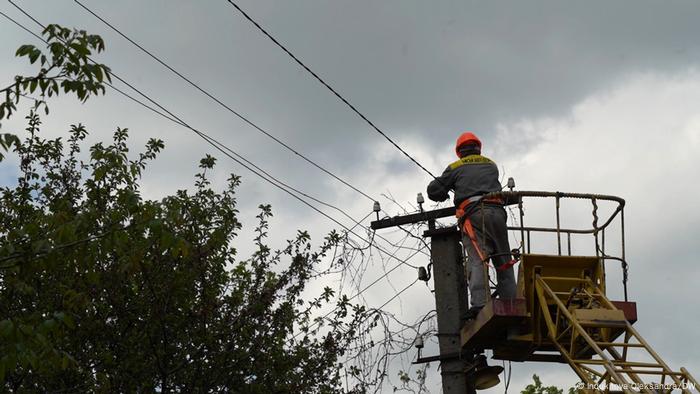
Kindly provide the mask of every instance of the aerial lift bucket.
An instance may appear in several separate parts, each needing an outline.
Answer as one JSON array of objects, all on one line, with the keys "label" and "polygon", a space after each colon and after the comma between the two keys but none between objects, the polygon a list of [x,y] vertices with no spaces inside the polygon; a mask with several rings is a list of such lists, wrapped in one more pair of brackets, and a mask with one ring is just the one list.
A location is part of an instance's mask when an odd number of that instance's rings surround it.
[{"label": "aerial lift bucket", "polygon": [[[534,361],[567,363],[582,381],[576,386],[584,393],[605,393],[612,392],[635,393],[698,392],[698,383],[685,368],[674,372],[657,354],[631,325],[637,321],[636,304],[627,300],[627,264],[624,258],[624,217],[622,213],[624,201],[616,197],[542,192],[520,192],[518,204],[521,214],[520,227],[511,230],[520,230],[523,250],[518,273],[517,295],[515,299],[491,299],[474,319],[467,322],[461,332],[463,352],[478,354],[492,349],[493,358],[514,361]],[[522,225],[522,196],[556,197],[557,225],[555,229],[526,227]],[[562,229],[559,224],[559,199],[565,197],[592,199],[594,220],[592,230]],[[606,294],[604,259],[619,260],[622,264],[625,301],[610,301]],[[530,231],[556,232],[558,242],[558,255],[530,254]],[[605,254],[605,229],[619,212],[622,223],[622,257],[613,257]],[[592,234],[595,240],[596,256],[571,256],[571,233],[576,234]],[[617,209],[602,225],[598,226],[597,203],[600,198],[619,202]],[[562,255],[562,233],[568,237],[568,255]]]}]

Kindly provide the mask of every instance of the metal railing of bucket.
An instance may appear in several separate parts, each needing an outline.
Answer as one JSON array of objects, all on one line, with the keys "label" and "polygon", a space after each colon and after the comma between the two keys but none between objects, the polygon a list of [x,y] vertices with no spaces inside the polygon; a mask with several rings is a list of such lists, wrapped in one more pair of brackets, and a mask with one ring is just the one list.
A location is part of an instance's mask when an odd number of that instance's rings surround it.
[{"label": "metal railing of bucket", "polygon": [[[628,279],[628,265],[625,258],[625,236],[624,213],[625,200],[619,197],[607,195],[576,193],[533,191],[502,191],[485,195],[482,199],[497,198],[502,199],[506,205],[517,205],[519,213],[519,226],[508,226],[508,230],[520,231],[522,253],[531,253],[530,233],[556,233],[558,255],[562,255],[562,235],[566,235],[567,245],[567,253],[571,256],[571,234],[589,234],[593,236],[595,244],[596,255],[605,260],[614,260],[621,263],[623,288],[625,301],[628,301],[627,283]],[[551,198],[555,200],[556,220],[556,227],[533,227],[524,225],[524,216],[523,201],[527,198]],[[561,199],[578,199],[591,201],[592,207],[592,227],[583,229],[561,228]],[[606,235],[606,230],[619,214],[620,220],[620,240],[621,252],[620,256],[607,255],[605,249]],[[618,203],[611,214],[600,225],[598,201],[606,201]]]}]

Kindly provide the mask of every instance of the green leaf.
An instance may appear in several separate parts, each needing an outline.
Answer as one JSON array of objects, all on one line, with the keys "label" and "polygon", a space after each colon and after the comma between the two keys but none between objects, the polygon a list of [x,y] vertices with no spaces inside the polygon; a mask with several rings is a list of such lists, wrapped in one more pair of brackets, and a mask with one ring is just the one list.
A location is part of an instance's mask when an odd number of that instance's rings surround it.
[{"label": "green leaf", "polygon": [[5,320],[0,321],[0,336],[5,337],[9,337],[12,333],[14,326],[11,320],[7,319],[3,319]]},{"label": "green leaf", "polygon": [[50,81],[47,79],[41,79],[39,82],[39,86],[41,90],[42,94],[45,93],[49,85]]},{"label": "green leaf", "polygon": [[47,319],[42,323],[42,327],[43,327],[45,331],[49,332],[54,330],[56,327],[56,320],[52,319]]},{"label": "green leaf", "polygon": [[34,64],[41,54],[41,51],[37,49],[33,49],[35,50],[30,51],[29,56],[30,61],[33,65]]},{"label": "green leaf", "polygon": [[9,150],[14,146],[16,147],[20,145],[20,141],[18,137],[16,135],[9,133],[5,133],[1,135],[0,136],[0,147],[5,150]]},{"label": "green leaf", "polygon": [[89,50],[84,44],[77,42],[73,42],[69,44],[70,48],[74,49],[75,51],[76,52],[84,57],[90,55],[90,51]]},{"label": "green leaf", "polygon": [[98,82],[103,82],[104,75],[100,66],[98,65],[96,65],[93,69],[93,73]]},{"label": "green leaf", "polygon": [[75,327],[75,323],[72,317],[68,314],[67,313],[64,317],[63,322],[69,329],[74,329]]},{"label": "green leaf", "polygon": [[[1,151],[16,150],[24,175],[18,185],[4,185],[0,233],[7,234],[0,244],[2,257],[19,252],[24,257],[10,261],[18,265],[1,271],[0,303],[13,319],[0,320],[0,366],[5,376],[25,376],[15,389],[19,392],[51,391],[69,381],[82,383],[79,389],[86,392],[154,392],[160,372],[173,370],[168,379],[171,389],[191,384],[194,393],[215,387],[230,391],[229,376],[218,371],[243,371],[248,376],[270,376],[270,381],[299,383],[298,392],[335,392],[341,341],[356,337],[367,330],[342,320],[357,321],[365,309],[352,305],[347,297],[332,323],[322,319],[310,329],[315,310],[336,304],[331,288],[324,290],[325,297],[301,299],[313,266],[332,248],[312,251],[309,232],[292,233],[289,250],[275,254],[266,243],[272,207],[262,204],[254,245],[255,255],[239,261],[235,249],[244,250],[235,238],[240,230],[235,194],[241,179],[232,175],[227,184],[208,182],[204,174],[190,182],[195,185],[154,201],[145,198],[138,177],[164,146],[161,140],[152,140],[135,156],[126,129],[118,129],[113,141],[86,146],[84,126],[72,126],[67,145],[41,134],[36,106],[28,119],[28,141],[22,145],[15,135],[0,135]],[[46,52],[54,79],[45,70],[16,79],[0,106],[3,115],[14,111],[15,93],[38,92],[53,95],[65,92],[82,101],[104,90],[102,82],[111,79],[108,66],[88,63],[84,54],[104,48],[101,38],[51,24],[44,30],[49,42]],[[216,159],[208,154],[201,162],[190,162],[193,172],[206,173],[212,179],[223,179],[214,173]],[[17,49],[18,56],[36,57],[39,49],[27,45]],[[285,387],[256,387],[253,391],[290,391]],[[205,385],[201,387],[191,377],[197,375]],[[304,338],[292,337],[294,331],[304,332]],[[80,366],[66,374],[63,369]],[[98,373],[90,365],[100,365]]]},{"label": "green leaf", "polygon": [[61,369],[63,369],[64,370],[68,368],[70,364],[70,359],[66,356],[68,355],[64,355],[61,360]]},{"label": "green leaf", "polygon": [[15,54],[15,56],[23,56],[30,52],[34,47],[33,45],[21,45],[17,50]]},{"label": "green leaf", "polygon": [[87,283],[94,285],[99,284],[100,280],[100,276],[99,272],[91,271],[86,274]]}]

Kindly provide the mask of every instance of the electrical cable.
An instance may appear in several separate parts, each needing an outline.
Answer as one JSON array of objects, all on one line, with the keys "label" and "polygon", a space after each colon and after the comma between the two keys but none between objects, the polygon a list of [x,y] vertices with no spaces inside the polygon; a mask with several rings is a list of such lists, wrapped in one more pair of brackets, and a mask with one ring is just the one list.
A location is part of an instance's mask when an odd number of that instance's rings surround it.
[{"label": "electrical cable", "polygon": [[[366,241],[363,237],[352,231],[346,226],[300,197],[285,188],[286,185],[272,176],[266,173],[268,177],[264,176],[259,172],[250,167],[259,168],[224,144],[189,125],[173,113],[145,94],[125,80],[112,72],[112,76],[129,87],[152,103],[164,112],[169,115],[169,117],[158,111],[153,111],[156,113],[175,123],[192,131],[223,154],[264,180],[288,194],[346,230],[360,239]],[[7,1],[42,28],[45,29],[44,25],[11,0]],[[379,251],[397,260],[402,261],[377,245],[375,246]],[[144,106],[149,109],[153,109],[145,105],[139,100],[127,95],[127,97]],[[31,32],[30,30],[5,15],[9,19],[20,26],[25,30]],[[36,37],[45,42],[45,40],[32,33]],[[299,193],[311,199],[308,195]],[[88,58],[90,61],[94,62],[92,59]],[[250,165],[246,165],[244,161]]]},{"label": "electrical cable", "polygon": [[336,90],[304,63],[288,49],[262,27],[234,2],[231,0],[226,1],[237,10],[262,33],[267,37],[317,80],[353,111],[357,115],[367,123],[372,128],[381,135],[396,148],[431,177],[437,179],[433,174],[409,154],[403,149],[378,127]]},{"label": "electrical cable", "polygon": [[226,104],[206,90],[178,71],[160,58],[126,35],[120,30],[78,0],[74,0],[77,4],[129,42],[193,87],[228,111],[233,114],[256,130],[262,133],[312,165],[373,202],[377,200],[325,168],[310,159],[256,124],[243,115]]},{"label": "electrical cable", "polygon": [[[204,133],[190,126],[174,114],[163,107],[129,83],[117,75],[112,73],[115,78],[128,86],[167,113],[169,117],[161,112],[153,109],[153,108],[118,89],[114,89],[141,105],[171,121],[192,131],[202,138],[221,152],[255,174],[266,180],[270,181],[235,158],[223,151],[222,148],[228,151],[239,159],[244,161],[276,182],[314,201],[339,211],[357,223],[355,220],[341,209],[317,199],[290,186],[280,181],[241,155],[226,146],[226,145]],[[43,28],[46,27],[20,8],[10,0],[7,0]],[[347,229],[347,228],[330,217],[328,218]],[[112,84],[107,83],[108,86],[115,88]],[[43,38],[39,38],[43,41],[46,42]],[[273,185],[277,186],[272,182]]]},{"label": "electrical cable", "polygon": [[381,310],[387,305],[391,302],[398,297],[412,286],[420,280],[416,278],[415,280],[398,292],[391,298],[388,300],[378,308],[374,308],[377,310]]},{"label": "electrical cable", "polygon": [[[420,252],[416,251],[405,259],[404,261],[399,260],[399,263],[379,277],[377,278],[371,283],[354,295],[348,298],[347,301],[350,301],[358,297],[381,280],[386,277],[402,265],[406,264],[408,260],[412,259],[415,256]],[[321,317],[319,321],[324,319],[331,315],[334,312],[339,309],[339,305]],[[295,339],[302,333],[300,332],[292,338]],[[388,302],[378,308],[374,309],[380,309],[388,303]],[[310,328],[319,323],[315,323],[308,327]],[[415,280],[418,281],[418,279]]]},{"label": "electrical cable", "polygon": [[[328,170],[314,162],[268,132],[263,129],[207,91],[175,69],[150,51],[129,37],[104,18],[83,4],[78,0],[74,0],[74,2],[114,31],[126,40],[148,55],[156,61],[221,106],[241,119],[255,129],[267,136],[294,153],[303,159],[373,202],[377,200],[337,176]],[[344,211],[334,206],[317,199],[287,185],[283,185],[321,204],[338,211],[356,223],[359,223]],[[256,167],[255,168],[269,176],[270,174],[246,160],[246,162]],[[378,237],[391,244],[392,243],[380,235]]]},{"label": "electrical cable", "polygon": [[[108,83],[111,88],[157,114],[181,126],[188,128],[218,150],[245,168],[281,189],[317,211],[359,238],[363,239],[351,230],[362,224],[349,217],[356,223],[352,228],[348,228],[337,221],[298,197],[254,171],[222,150],[222,148],[230,151],[275,181],[310,199],[340,211],[347,216],[349,216],[337,207],[327,204],[285,184],[237,154],[222,143],[190,126],[179,118],[146,96],[145,97],[169,114],[169,116],[146,104],[131,96],[127,93]],[[122,228],[112,230],[81,240],[62,245],[45,252],[48,253],[61,249],[73,246],[80,243],[96,240],[116,231],[125,230],[135,224],[131,224]],[[380,280],[400,266],[406,263],[406,261],[401,261],[393,255],[388,256],[399,260],[399,264],[356,294],[351,299],[357,297]],[[415,284],[419,280],[416,279],[385,302],[380,307],[375,309],[381,310]],[[25,30],[43,41],[41,38],[3,13],[1,14]],[[141,92],[117,76],[115,78],[126,84],[143,96]],[[420,249],[405,260],[408,260],[417,254],[423,249]],[[367,218],[369,214],[362,219],[363,220]],[[378,250],[383,251],[378,246]],[[366,195],[365,196],[371,199],[372,198]],[[389,254],[385,250],[384,253]],[[32,19],[29,15],[26,15]]]},{"label": "electrical cable", "polygon": [[[223,150],[221,146],[227,147],[214,139],[187,124],[174,114],[169,111],[127,82],[116,75],[111,74],[117,79],[124,83],[164,111],[173,117],[168,119],[194,132],[219,151],[258,176],[289,194],[293,197],[329,219],[361,239],[363,238],[344,225],[299,197],[252,169]],[[392,272],[400,266],[405,264],[411,266],[406,261],[419,253],[420,249],[408,258],[404,260],[399,259],[394,255],[387,252],[375,244],[375,246],[378,250],[399,262],[395,267],[385,273],[384,275],[373,282],[351,298],[354,299],[391,272]],[[43,27],[43,25],[10,0],[7,0],[36,23]],[[143,105],[140,101],[132,97],[129,98]],[[162,112],[154,111],[162,116]]]},{"label": "electrical cable", "polygon": [[[177,116],[149,97],[127,81],[112,72],[111,75],[129,87],[169,115],[168,117],[160,111],[158,111],[148,105],[116,88],[112,84],[106,83],[106,84],[137,103],[165,118],[181,126],[189,129],[194,132],[206,141],[208,138],[258,170],[280,184],[291,189],[300,194],[321,204],[336,210],[352,220],[353,222],[358,223],[358,221],[341,209],[337,207],[319,200],[288,185],[280,181],[219,141],[211,137],[204,133],[194,129]],[[44,25],[12,1],[13,0],[7,0],[14,6],[30,19],[43,28],[45,28]],[[8,17],[8,18],[36,37],[45,42],[47,42],[17,22]],[[380,235],[376,235],[381,239],[394,246],[390,241]],[[241,165],[250,170],[247,166],[232,158]],[[346,229],[346,227],[329,217],[332,220]],[[364,239],[355,233],[350,232],[359,238]],[[381,252],[388,253],[379,248]],[[92,59],[88,58],[90,61],[94,62]],[[259,176],[256,172],[251,170],[254,173]],[[374,201],[370,196],[370,200]],[[209,140],[208,142],[213,145]],[[216,148],[221,151],[217,146]]]},{"label": "electrical cable", "polygon": [[[508,392],[512,374],[511,367],[511,361],[508,361],[508,366],[507,373],[505,373],[505,377],[504,386],[505,384],[504,394],[507,394]],[[506,370],[506,361],[504,360],[502,361],[503,365],[504,371]]]}]

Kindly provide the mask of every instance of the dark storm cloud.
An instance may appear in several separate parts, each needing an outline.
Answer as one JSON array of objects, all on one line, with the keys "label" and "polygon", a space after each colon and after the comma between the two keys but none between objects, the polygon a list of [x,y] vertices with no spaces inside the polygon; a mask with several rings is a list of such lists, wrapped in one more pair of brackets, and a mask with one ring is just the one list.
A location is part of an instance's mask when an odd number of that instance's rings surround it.
[{"label": "dark storm cloud", "polygon": [[[397,141],[413,138],[433,149],[450,144],[461,129],[473,129],[488,140],[498,123],[545,116],[561,116],[579,99],[606,88],[630,73],[647,70],[666,72],[696,66],[700,58],[698,13],[700,6],[692,2],[470,2],[368,1],[338,2],[316,1],[272,2],[242,1],[240,5]],[[341,176],[359,178],[375,164],[367,161],[386,141],[302,70],[225,2],[137,1],[114,2],[86,1],[87,5],[202,86],[265,129]],[[336,196],[330,187],[333,181],[216,105],[131,46],[71,1],[48,3],[20,2],[42,21],[82,27],[105,36],[109,51],[100,59],[196,127],[212,134],[266,169],[300,187],[332,199]],[[166,186],[185,182],[200,156],[213,151],[186,132],[111,94],[98,113],[87,112],[84,120],[105,135],[117,124],[131,128],[138,135],[156,135],[167,140],[168,154],[179,159],[155,168],[157,181]],[[390,159],[391,173],[425,177],[411,162],[399,155]],[[4,53],[9,54],[19,43],[28,41],[26,34],[5,23]],[[237,165],[234,171],[248,176],[250,181],[261,182]],[[21,16],[8,5],[4,9],[16,16]],[[445,165],[429,168],[437,174]]]},{"label": "dark storm cloud", "polygon": [[[685,1],[595,1],[577,2],[543,1],[324,1],[320,0],[268,1],[246,0],[241,6],[398,142],[406,140],[411,154],[439,154],[428,168],[437,174],[453,156],[446,148],[464,128],[480,133],[486,143],[495,144],[495,127],[524,119],[567,118],[574,104],[620,85],[629,75],[646,72],[669,75],[699,66],[700,3]],[[88,1],[84,3],[213,94],[295,148],[374,196],[390,190],[400,202],[413,201],[417,192],[423,190],[428,178],[249,24],[225,1]],[[79,27],[104,36],[109,50],[100,59],[196,127],[206,131],[291,185],[348,209],[359,218],[369,212],[370,204],[257,132],[152,61],[69,0],[46,2],[19,2],[42,21]],[[117,126],[130,127],[137,152],[149,136],[166,140],[166,150],[148,170],[144,186],[149,197],[161,196],[190,185],[199,159],[207,152],[219,157],[218,185],[233,171],[245,177],[239,193],[243,222],[252,227],[257,203],[272,202],[276,215],[272,228],[284,239],[300,227],[320,237],[332,223],[230,161],[185,130],[160,119],[113,93],[80,106],[62,101],[52,104],[49,130],[59,135],[72,123],[85,122],[95,140],[107,140]],[[11,58],[17,46],[32,38],[3,20],[0,24],[1,69],[7,81],[22,68]],[[543,150],[544,163],[516,179],[526,185],[564,179],[570,174],[547,176],[560,146]],[[542,137],[536,128],[510,138],[527,145],[519,150],[510,145],[494,158],[503,164],[509,156],[517,166]],[[653,331],[654,319],[640,324],[653,342],[665,347],[664,354],[686,363],[695,361],[683,354],[683,343]],[[690,287],[689,278],[670,295],[654,289],[657,298],[639,297],[647,317],[663,309],[668,301]],[[641,263],[650,266],[667,253],[677,252],[674,268],[692,256],[692,245],[687,242],[646,255]],[[630,191],[631,179],[648,177],[630,170],[623,174],[613,173],[608,184],[597,185],[603,192]],[[625,116],[628,133],[615,143],[619,146],[638,137],[634,116]],[[605,163],[630,162],[637,157],[611,150]],[[598,130],[620,117],[606,113],[605,121],[574,132]],[[635,269],[635,282],[652,286],[651,274]],[[669,331],[674,337],[688,337],[688,326],[678,325]],[[585,138],[568,140],[571,150],[559,162],[577,154],[571,146],[586,143]],[[576,176],[577,189],[585,191],[594,181]],[[3,181],[15,175],[4,161],[0,176]],[[0,9],[25,21],[16,10],[4,2]],[[631,204],[649,193],[646,189],[629,196]],[[632,98],[618,108],[636,110]],[[636,295],[652,292],[637,286]],[[642,245],[630,254],[645,254]],[[664,271],[655,265],[652,274]],[[674,113],[658,115],[673,119]],[[653,89],[640,94],[656,95]],[[695,227],[683,228],[691,235]]]},{"label": "dark storm cloud", "polygon": [[[576,3],[546,2],[443,2],[369,1],[337,2],[315,1],[275,2],[243,1],[240,5],[395,139],[417,135],[434,148],[451,142],[461,129],[473,129],[488,137],[498,123],[526,117],[556,116],[568,110],[573,103],[631,72],[642,70],[672,70],[698,64],[700,49],[695,38],[700,35],[700,26],[695,18],[700,7],[692,2],[596,2]],[[386,142],[248,23],[227,2],[85,2],[138,41],[255,122],[330,168],[351,173],[360,156]],[[44,20],[84,27],[106,37],[109,49],[104,61],[197,126],[204,125],[206,129],[254,158],[262,158],[275,172],[292,173],[307,165],[299,161],[299,167],[286,164],[295,158],[154,63],[69,0],[50,5],[24,4]],[[406,159],[404,167],[414,166]]]},{"label": "dark storm cloud", "polygon": [[[320,2],[277,3],[273,6],[249,2],[245,7],[307,62],[331,81],[372,118],[394,135],[406,132],[434,133],[450,141],[459,129],[492,130],[495,123],[525,116],[558,115],[578,99],[604,87],[616,78],[633,71],[658,69],[665,70],[697,64],[700,54],[695,38],[700,31],[696,22],[697,5],[689,3],[666,4],[649,2],[586,3],[534,2],[445,2],[441,3],[371,2],[334,3]],[[333,116],[330,124],[319,115],[295,117],[301,133],[319,137],[331,130],[340,130],[338,141],[348,137],[366,139],[361,122],[351,117]],[[313,112],[320,102],[334,99],[320,88],[289,102],[298,114]],[[279,51],[261,36],[251,39],[256,52]],[[297,92],[296,79],[306,79],[309,84],[315,83],[304,73],[284,84],[290,91]],[[248,24],[235,14],[234,23]],[[288,60],[286,66],[299,70]],[[328,143],[322,137],[318,143]]]}]

